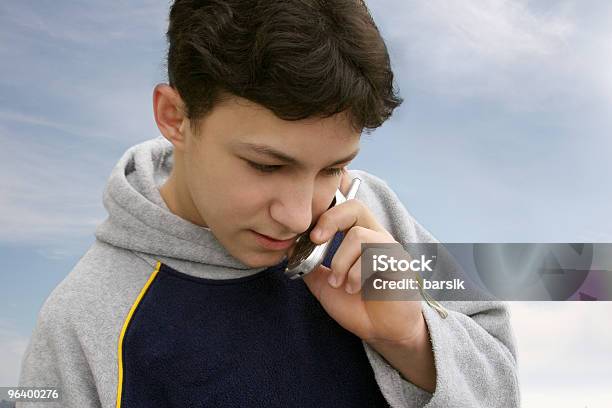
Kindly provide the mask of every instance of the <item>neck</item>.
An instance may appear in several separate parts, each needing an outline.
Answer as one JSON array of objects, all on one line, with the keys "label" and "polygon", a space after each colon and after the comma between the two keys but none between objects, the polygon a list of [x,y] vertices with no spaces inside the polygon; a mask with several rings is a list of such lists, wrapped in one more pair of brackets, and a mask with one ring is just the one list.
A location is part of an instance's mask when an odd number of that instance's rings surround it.
[{"label": "neck", "polygon": [[178,173],[176,165],[166,181],[159,189],[160,194],[170,211],[174,214],[192,223],[203,227],[207,227],[206,223],[199,213],[184,183],[179,180],[183,180]]}]

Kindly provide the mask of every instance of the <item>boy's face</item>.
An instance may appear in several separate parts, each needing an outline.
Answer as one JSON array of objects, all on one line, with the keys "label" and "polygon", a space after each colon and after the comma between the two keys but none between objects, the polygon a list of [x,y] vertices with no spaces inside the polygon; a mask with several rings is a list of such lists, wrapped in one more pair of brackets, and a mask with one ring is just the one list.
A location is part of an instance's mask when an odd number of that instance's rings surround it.
[{"label": "boy's face", "polygon": [[[175,175],[177,198],[182,202],[177,208],[186,214],[177,214],[203,226],[208,226],[231,255],[250,267],[262,267],[277,264],[293,245],[262,241],[260,234],[280,240],[292,239],[309,228],[329,206],[343,175],[342,170],[359,151],[360,133],[354,130],[345,114],[339,114],[331,117],[291,121],[281,120],[264,107],[241,98],[234,97],[216,106],[201,122],[198,136],[191,134],[188,120],[183,121],[181,131],[186,136],[180,149],[175,148],[175,166],[180,166]],[[273,150],[295,161],[287,161],[271,154]]]}]

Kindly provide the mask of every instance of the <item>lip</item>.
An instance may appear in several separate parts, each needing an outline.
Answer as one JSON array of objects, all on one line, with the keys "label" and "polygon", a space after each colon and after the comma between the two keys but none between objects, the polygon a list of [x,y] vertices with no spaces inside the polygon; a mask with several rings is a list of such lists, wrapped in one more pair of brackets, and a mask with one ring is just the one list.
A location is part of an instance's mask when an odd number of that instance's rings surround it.
[{"label": "lip", "polygon": [[297,236],[287,240],[277,240],[265,235],[259,233],[255,231],[251,230],[255,236],[255,240],[262,246],[267,249],[274,250],[283,250],[287,249],[293,245],[297,238]]}]

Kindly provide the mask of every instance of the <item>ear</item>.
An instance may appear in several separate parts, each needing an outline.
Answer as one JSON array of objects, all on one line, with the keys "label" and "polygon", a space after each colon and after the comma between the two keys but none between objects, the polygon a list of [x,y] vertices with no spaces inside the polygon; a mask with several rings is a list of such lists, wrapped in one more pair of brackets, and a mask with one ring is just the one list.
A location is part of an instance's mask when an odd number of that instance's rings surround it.
[{"label": "ear", "polygon": [[185,147],[186,133],[189,128],[189,120],[186,115],[183,102],[180,96],[176,90],[167,84],[159,84],[155,86],[153,93],[153,110],[156,123],[162,135],[173,144],[175,148],[182,151]]}]

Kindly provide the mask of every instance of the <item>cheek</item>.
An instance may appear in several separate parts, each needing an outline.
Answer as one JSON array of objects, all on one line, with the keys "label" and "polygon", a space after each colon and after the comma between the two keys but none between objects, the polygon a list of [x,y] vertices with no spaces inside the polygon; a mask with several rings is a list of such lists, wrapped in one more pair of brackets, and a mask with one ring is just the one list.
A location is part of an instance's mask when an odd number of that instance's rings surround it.
[{"label": "cheek", "polygon": [[238,229],[252,226],[254,221],[262,217],[257,216],[262,210],[264,197],[259,190],[259,185],[241,171],[240,167],[221,155],[215,156],[211,149],[198,156],[189,157],[185,162],[185,170],[188,188],[194,205],[201,216],[209,226],[220,234],[226,234]]},{"label": "cheek", "polygon": [[338,186],[339,180],[334,178],[333,180],[327,181],[322,183],[317,190],[314,200],[313,205],[313,218],[318,219],[323,212],[327,211],[333,199],[336,192]]},{"label": "cheek", "polygon": [[245,218],[257,218],[259,213],[265,210],[266,206],[267,206],[266,195],[262,190],[250,184],[237,184],[226,190],[226,203],[225,205],[228,216],[244,219]]},{"label": "cheek", "polygon": [[267,199],[269,196],[266,190],[266,185],[255,181],[243,176],[237,175],[233,177],[220,177],[210,181],[214,183],[217,194],[217,199],[214,204],[218,216],[222,216],[225,222],[237,224],[247,225],[255,221],[261,221],[261,213],[264,212],[268,204]]}]

